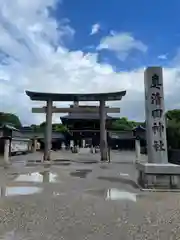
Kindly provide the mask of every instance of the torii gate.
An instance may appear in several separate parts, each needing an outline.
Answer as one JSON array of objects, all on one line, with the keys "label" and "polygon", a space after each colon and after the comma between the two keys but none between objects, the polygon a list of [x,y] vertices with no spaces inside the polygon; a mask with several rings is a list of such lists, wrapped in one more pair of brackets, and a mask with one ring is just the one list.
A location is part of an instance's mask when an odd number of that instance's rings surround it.
[{"label": "torii gate", "polygon": [[[31,100],[38,101],[46,101],[46,106],[41,108],[33,108],[32,111],[34,113],[46,113],[46,121],[45,138],[44,161],[50,161],[51,159],[50,155],[52,135],[52,113],[59,113],[74,112],[78,113],[87,112],[85,113],[91,112],[95,113],[99,112],[100,116],[100,143],[101,161],[107,161],[107,146],[106,123],[106,113],[117,113],[121,110],[118,108],[112,108],[106,107],[105,101],[114,101],[121,100],[124,95],[125,97],[126,91],[115,92],[107,93],[97,93],[79,94],[75,94],[71,93],[67,94],[49,93],[36,92],[26,91],[26,93],[30,98]],[[75,102],[84,101],[99,101],[100,103],[99,108],[95,107],[93,108],[83,107],[79,107],[76,105],[72,108],[56,108],[53,104],[54,101],[60,101],[67,102],[71,101]]]}]

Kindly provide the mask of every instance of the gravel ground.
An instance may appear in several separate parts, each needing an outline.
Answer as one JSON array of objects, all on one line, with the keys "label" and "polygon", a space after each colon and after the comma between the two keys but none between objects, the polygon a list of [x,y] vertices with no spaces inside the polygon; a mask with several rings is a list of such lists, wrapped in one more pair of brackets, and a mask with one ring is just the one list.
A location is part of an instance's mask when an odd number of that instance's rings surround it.
[{"label": "gravel ground", "polygon": [[[144,240],[157,239],[169,240],[180,239],[180,193],[173,193],[141,192],[135,182],[136,172],[133,163],[134,153],[123,153],[113,152],[112,163],[101,163],[85,164],[83,160],[87,160],[99,158],[88,154],[79,154],[73,157],[73,161],[63,161],[70,165],[59,165],[46,168],[42,166],[26,167],[25,164],[19,165],[14,163],[10,169],[6,170],[0,169],[1,196],[0,201],[0,239],[11,240],[32,240],[47,239],[54,240],[58,239],[73,240],[93,240],[116,239],[129,240],[140,239]],[[54,153],[54,158],[60,159],[64,159],[63,153]],[[29,155],[24,157],[25,161],[28,159],[35,158],[40,155]],[[21,156],[18,161],[23,162],[23,157]],[[71,154],[66,157],[71,158]]]}]

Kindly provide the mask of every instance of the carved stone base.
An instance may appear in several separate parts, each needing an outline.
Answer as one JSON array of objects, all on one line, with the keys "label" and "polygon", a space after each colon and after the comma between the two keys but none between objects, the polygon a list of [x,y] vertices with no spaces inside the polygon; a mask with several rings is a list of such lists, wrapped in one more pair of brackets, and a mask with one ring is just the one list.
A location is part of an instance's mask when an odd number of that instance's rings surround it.
[{"label": "carved stone base", "polygon": [[137,166],[138,174],[138,184],[143,188],[172,189],[180,189],[180,166],[178,165],[172,164],[166,163],[168,164],[161,164],[143,163],[139,163],[135,166]]}]

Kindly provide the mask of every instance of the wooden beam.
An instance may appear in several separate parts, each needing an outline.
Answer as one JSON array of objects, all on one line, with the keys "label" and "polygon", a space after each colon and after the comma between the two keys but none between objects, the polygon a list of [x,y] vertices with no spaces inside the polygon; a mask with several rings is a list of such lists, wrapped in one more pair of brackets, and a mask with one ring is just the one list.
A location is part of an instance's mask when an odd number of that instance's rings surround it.
[{"label": "wooden beam", "polygon": [[[53,107],[52,112],[55,113],[99,113],[99,107],[81,107],[65,108],[59,108]],[[41,107],[43,108],[32,108],[32,113],[45,113],[46,111],[46,107]],[[106,107],[106,113],[120,113],[120,108],[112,108]]]}]

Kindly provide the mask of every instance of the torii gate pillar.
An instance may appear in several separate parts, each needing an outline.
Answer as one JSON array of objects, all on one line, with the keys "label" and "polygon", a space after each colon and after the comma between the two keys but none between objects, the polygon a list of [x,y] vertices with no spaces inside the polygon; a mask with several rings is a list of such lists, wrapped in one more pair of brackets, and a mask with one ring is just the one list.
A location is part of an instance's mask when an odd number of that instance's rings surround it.
[{"label": "torii gate pillar", "polygon": [[52,109],[53,103],[51,99],[49,99],[47,100],[46,117],[46,123],[45,132],[45,136],[44,140],[45,138],[44,154],[44,161],[50,161],[51,159],[51,153],[52,131]]},{"label": "torii gate pillar", "polygon": [[107,161],[107,141],[106,124],[106,113],[105,100],[100,100],[100,110],[99,108],[100,112],[100,147],[101,157],[101,161]]}]

